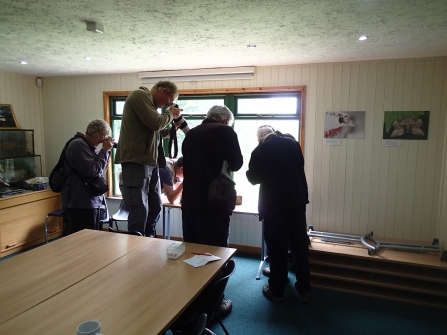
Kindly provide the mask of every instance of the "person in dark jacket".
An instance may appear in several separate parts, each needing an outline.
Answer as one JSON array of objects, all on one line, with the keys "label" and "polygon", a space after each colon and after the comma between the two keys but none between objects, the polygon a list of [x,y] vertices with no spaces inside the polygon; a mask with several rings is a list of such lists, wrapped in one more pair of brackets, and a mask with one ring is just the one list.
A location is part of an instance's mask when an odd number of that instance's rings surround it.
[{"label": "person in dark jacket", "polygon": [[[237,135],[231,126],[234,119],[232,112],[225,106],[213,106],[208,112],[206,118],[200,125],[193,128],[187,133],[182,145],[183,161],[183,171],[184,177],[182,199],[182,219],[183,237],[185,242],[190,242],[224,247],[228,247],[230,213],[220,211],[206,203],[209,184],[222,172],[231,173],[227,170],[237,171],[242,167],[243,159]],[[224,299],[218,315],[223,316],[229,313],[232,307],[230,300]]]},{"label": "person in dark jacket", "polygon": [[[104,195],[97,196],[93,194],[82,179],[88,180],[102,175],[107,165],[110,158],[110,153],[115,140],[108,136],[111,131],[109,125],[103,120],[92,120],[88,125],[85,134],[79,132],[75,135],[75,139],[71,141],[66,150],[64,168],[64,174],[68,177],[62,188],[61,195],[62,206],[65,208],[72,232],[74,232],[84,229],[99,229],[99,208],[104,202]],[[102,143],[102,148],[98,150],[97,146]]]},{"label": "person in dark jacket", "polygon": [[288,279],[287,258],[289,241],[295,267],[296,279],[295,287],[299,294],[301,302],[305,303],[310,302],[310,273],[308,255],[308,238],[306,230],[306,206],[308,202],[308,189],[304,169],[304,160],[299,143],[293,139],[283,136],[278,136],[270,126],[263,126],[258,129],[259,144],[252,153],[249,164],[249,169],[246,173],[248,179],[251,184],[260,184],[258,207],[260,218],[264,220],[264,234],[269,254],[270,270],[269,284],[263,286],[263,295],[276,302],[284,302],[284,289]]}]

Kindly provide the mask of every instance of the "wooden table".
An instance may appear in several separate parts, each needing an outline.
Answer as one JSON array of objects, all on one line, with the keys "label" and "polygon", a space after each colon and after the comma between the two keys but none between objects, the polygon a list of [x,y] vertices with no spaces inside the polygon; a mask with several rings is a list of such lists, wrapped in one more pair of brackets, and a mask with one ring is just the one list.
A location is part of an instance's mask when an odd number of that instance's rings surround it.
[{"label": "wooden table", "polygon": [[[177,201],[172,204],[165,198],[162,199],[163,211],[163,238],[170,239],[170,213],[171,209],[181,209],[181,204]],[[246,205],[242,204],[236,206],[233,212],[235,214],[240,214],[253,215],[258,216],[258,209],[252,205]],[[256,275],[256,279],[259,280],[260,278],[263,265],[267,257],[266,254],[266,246],[264,236],[264,226],[262,226],[261,259]],[[261,220],[262,225],[265,223]]]},{"label": "wooden table", "polygon": [[[168,259],[166,249],[173,241],[89,230],[85,230],[26,253],[30,268],[21,267],[20,280],[9,277],[5,281],[11,291],[23,292],[6,318],[2,316],[0,324],[0,334],[75,334],[77,325],[88,320],[95,319],[101,322],[101,331],[106,335],[162,334],[169,326],[223,267],[237,250],[233,249],[186,243],[186,253],[177,260]],[[44,257],[49,247],[57,245],[67,257],[58,257],[61,264],[52,269],[47,266],[43,276],[58,288],[52,289],[46,288],[47,294],[39,294],[40,287],[50,286],[41,282],[41,278],[35,278],[39,267],[31,265],[45,262]],[[210,252],[222,259],[196,269],[182,261],[190,257],[192,252]],[[24,259],[19,255],[7,261],[7,267],[0,263],[0,275],[3,281],[5,268],[11,274],[16,264],[24,264]],[[11,300],[11,295],[2,287],[1,296],[2,312],[8,312],[9,304],[5,304],[4,296]],[[33,296],[31,303],[23,300],[29,294]],[[116,249],[117,245],[122,247],[121,251]],[[73,279],[68,279],[73,275],[77,276]],[[75,256],[79,252],[83,256]],[[53,280],[53,275],[59,278]],[[37,282],[37,289],[33,286]],[[70,260],[71,256],[77,259]]]}]

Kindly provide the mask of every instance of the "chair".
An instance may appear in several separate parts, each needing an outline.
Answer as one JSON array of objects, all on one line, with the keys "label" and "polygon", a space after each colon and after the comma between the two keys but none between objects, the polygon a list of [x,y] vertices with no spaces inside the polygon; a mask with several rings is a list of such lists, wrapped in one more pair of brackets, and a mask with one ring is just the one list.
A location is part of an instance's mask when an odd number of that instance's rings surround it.
[{"label": "chair", "polygon": [[[216,318],[226,335],[230,335],[216,312],[221,304],[224,295],[224,291],[228,282],[229,278],[234,272],[236,268],[236,264],[234,260],[229,260],[224,269],[219,276],[212,281],[205,289],[177,319],[171,326],[170,329],[173,334],[190,334],[194,327],[198,322],[199,317],[203,314],[208,315],[206,325],[208,325],[214,317]],[[206,328],[200,334],[214,334]]]},{"label": "chair", "polygon": [[49,217],[59,217],[63,218],[63,233],[65,236],[67,230],[69,229],[69,223],[66,216],[66,212],[65,209],[62,208],[49,212],[47,215],[45,222],[45,243],[49,244],[48,235],[48,221]]},{"label": "chair", "polygon": [[144,236],[139,232],[137,231],[123,231],[117,230],[111,227],[109,227],[109,232],[125,234],[140,236]]},{"label": "chair", "polygon": [[201,335],[205,328],[207,319],[207,315],[203,313],[197,318],[197,319],[196,323],[192,331],[187,335]]},{"label": "chair", "polygon": [[98,209],[98,224],[97,229],[99,230],[103,230],[104,223],[110,225],[110,218],[107,205],[105,201]]},{"label": "chair", "polygon": [[116,230],[120,231],[119,230],[118,226],[117,221],[127,221],[128,219],[129,212],[128,211],[126,208],[123,200],[122,199],[118,210],[115,214],[110,217],[109,223],[109,227],[112,227],[113,229],[113,224],[115,224]]}]

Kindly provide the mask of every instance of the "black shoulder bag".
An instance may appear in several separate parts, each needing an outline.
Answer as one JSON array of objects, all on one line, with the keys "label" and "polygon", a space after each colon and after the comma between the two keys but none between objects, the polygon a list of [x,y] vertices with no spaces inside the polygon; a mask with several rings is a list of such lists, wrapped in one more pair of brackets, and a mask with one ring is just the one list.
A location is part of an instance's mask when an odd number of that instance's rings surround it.
[{"label": "black shoulder bag", "polygon": [[[235,209],[236,203],[236,196],[235,183],[227,174],[222,171],[220,173],[216,178],[213,178],[212,174],[203,157],[199,152],[201,163],[206,168],[208,180],[212,180],[208,187],[207,200],[208,204],[222,212],[227,212],[231,213]],[[198,141],[196,140],[197,132],[195,135],[194,141],[197,148]],[[224,164],[225,167],[225,161]]]}]

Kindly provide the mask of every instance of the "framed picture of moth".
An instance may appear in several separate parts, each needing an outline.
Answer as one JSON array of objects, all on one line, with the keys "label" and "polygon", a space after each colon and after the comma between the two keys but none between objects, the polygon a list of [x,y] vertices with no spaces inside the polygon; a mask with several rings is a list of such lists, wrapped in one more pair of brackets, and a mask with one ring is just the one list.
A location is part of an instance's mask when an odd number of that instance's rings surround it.
[{"label": "framed picture of moth", "polygon": [[18,124],[16,119],[14,113],[12,106],[8,104],[0,104],[0,129],[19,129]]},{"label": "framed picture of moth", "polygon": [[385,111],[384,114],[383,139],[410,140],[428,140],[429,111]]}]

